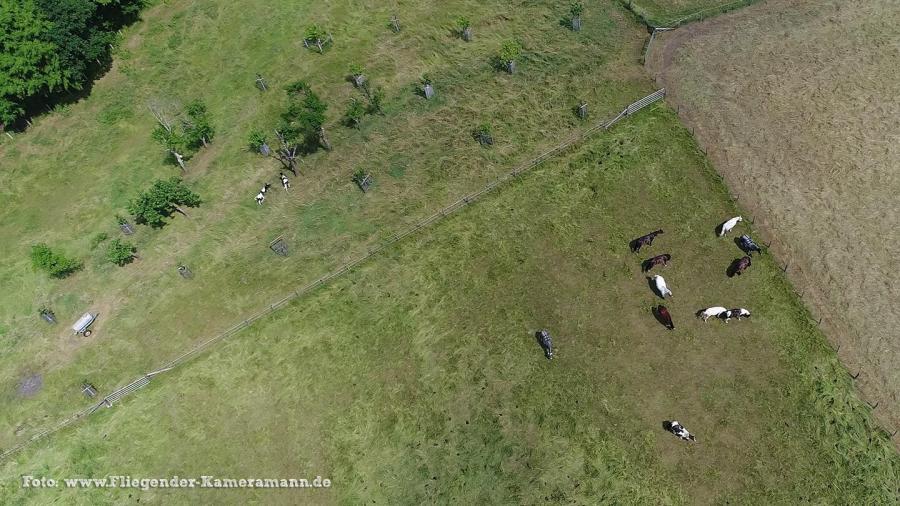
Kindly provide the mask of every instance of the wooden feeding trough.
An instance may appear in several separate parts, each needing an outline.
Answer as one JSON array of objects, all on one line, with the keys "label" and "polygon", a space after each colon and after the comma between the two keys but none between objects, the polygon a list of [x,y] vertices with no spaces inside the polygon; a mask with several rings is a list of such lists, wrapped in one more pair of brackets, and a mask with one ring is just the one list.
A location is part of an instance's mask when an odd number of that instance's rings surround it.
[{"label": "wooden feeding trough", "polygon": [[40,317],[49,324],[56,324],[57,322],[55,315],[52,310],[46,308],[42,308],[39,312]]},{"label": "wooden feeding trough", "polygon": [[89,383],[85,382],[82,385],[82,393],[89,398],[93,398],[97,396],[98,392],[95,386]]},{"label": "wooden feeding trough", "polygon": [[374,181],[371,175],[364,171],[360,170],[355,173],[353,177],[353,180],[364,193],[368,191]]},{"label": "wooden feeding trough", "polygon": [[86,313],[81,316],[71,328],[74,332],[75,336],[76,335],[80,334],[86,337],[90,336],[92,332],[89,328],[96,319],[98,315],[90,313]]},{"label": "wooden feeding trough", "polygon": [[284,240],[283,236],[279,236],[271,242],[269,246],[271,250],[280,256],[288,256],[288,245]]}]

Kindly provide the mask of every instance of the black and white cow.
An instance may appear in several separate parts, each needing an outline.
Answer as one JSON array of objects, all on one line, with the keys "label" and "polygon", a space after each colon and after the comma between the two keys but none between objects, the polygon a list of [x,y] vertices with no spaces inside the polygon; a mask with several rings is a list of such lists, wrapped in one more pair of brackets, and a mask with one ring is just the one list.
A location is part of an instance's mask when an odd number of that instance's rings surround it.
[{"label": "black and white cow", "polygon": [[752,252],[762,253],[762,250],[748,235],[744,234],[737,239],[737,243],[740,249],[748,255],[752,256]]},{"label": "black and white cow", "polygon": [[674,421],[667,421],[663,422],[663,425],[666,430],[686,441],[696,442],[695,436],[688,431],[677,421],[673,420]]},{"label": "black and white cow", "polygon": [[550,335],[548,331],[544,329],[537,332],[536,336],[538,341],[540,345],[544,351],[545,355],[548,359],[552,360],[553,356],[553,349],[552,340]]}]

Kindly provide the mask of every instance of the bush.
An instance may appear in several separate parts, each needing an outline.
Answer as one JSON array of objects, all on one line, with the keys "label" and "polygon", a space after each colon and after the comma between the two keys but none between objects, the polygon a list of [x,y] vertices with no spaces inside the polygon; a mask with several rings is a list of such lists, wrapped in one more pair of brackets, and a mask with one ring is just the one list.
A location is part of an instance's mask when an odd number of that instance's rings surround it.
[{"label": "bush", "polygon": [[133,261],[135,256],[136,248],[133,244],[115,238],[109,245],[107,249],[107,258],[110,262],[120,266],[123,266]]},{"label": "bush", "polygon": [[32,246],[30,255],[33,267],[37,270],[45,270],[51,277],[58,278],[63,278],[82,268],[82,262],[72,259],[67,258],[61,253],[53,251],[50,247],[43,243]]}]

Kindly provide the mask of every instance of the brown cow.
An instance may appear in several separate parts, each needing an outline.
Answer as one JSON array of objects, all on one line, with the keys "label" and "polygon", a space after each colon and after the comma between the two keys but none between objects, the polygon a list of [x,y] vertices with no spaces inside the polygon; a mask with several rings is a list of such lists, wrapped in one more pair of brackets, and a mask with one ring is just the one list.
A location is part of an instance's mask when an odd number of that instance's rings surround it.
[{"label": "brown cow", "polygon": [[646,260],[642,263],[642,272],[647,272],[656,266],[660,265],[667,266],[667,262],[671,260],[671,254],[662,254],[653,257]]},{"label": "brown cow", "polygon": [[751,264],[751,259],[749,256],[745,256],[732,262],[727,272],[728,276],[732,277],[736,275],[740,276]]}]

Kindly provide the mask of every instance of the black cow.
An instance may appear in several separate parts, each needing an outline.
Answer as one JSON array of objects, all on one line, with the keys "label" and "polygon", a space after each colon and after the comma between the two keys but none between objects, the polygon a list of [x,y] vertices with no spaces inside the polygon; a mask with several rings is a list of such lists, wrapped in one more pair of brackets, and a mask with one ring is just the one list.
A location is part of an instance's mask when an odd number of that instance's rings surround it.
[{"label": "black cow", "polygon": [[633,253],[639,252],[643,246],[650,246],[657,235],[665,233],[660,229],[640,237],[631,241],[629,245]]}]

